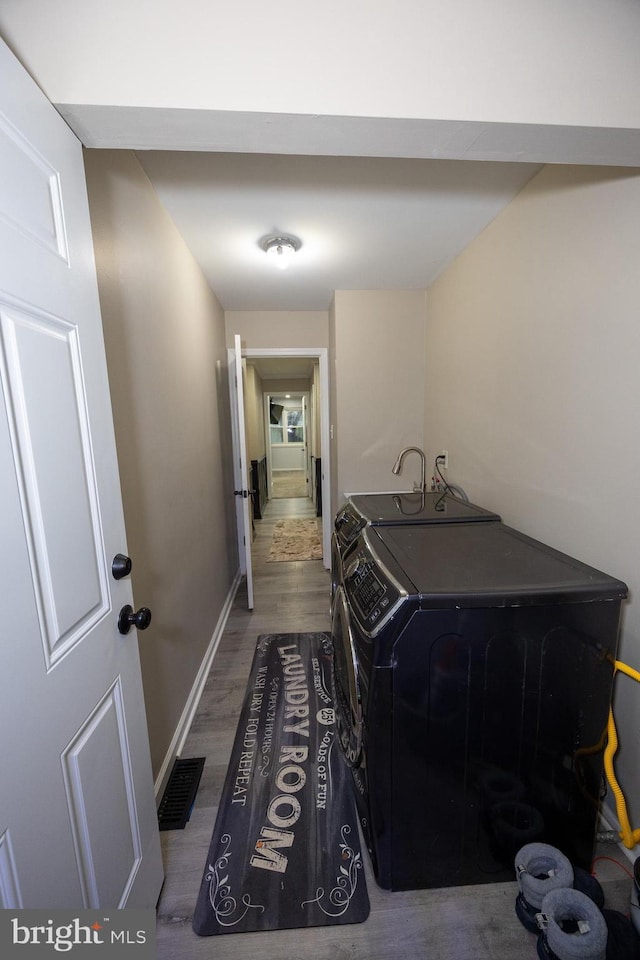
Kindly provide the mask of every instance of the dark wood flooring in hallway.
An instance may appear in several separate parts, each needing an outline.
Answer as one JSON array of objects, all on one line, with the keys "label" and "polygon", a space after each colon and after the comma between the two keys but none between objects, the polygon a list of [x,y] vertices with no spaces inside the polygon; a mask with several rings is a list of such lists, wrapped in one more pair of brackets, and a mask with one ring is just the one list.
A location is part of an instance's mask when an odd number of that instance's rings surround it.
[{"label": "dark wood flooring in hallway", "polygon": [[[266,562],[273,528],[280,517],[314,516],[309,499],[282,499],[269,502],[263,520],[257,521],[253,555],[255,610],[246,610],[246,591],[240,586],[182,756],[207,758],[194,809],[185,829],[161,833],[166,878],[157,913],[157,955],[160,960],[198,960],[214,956],[218,960],[377,960],[536,960],[536,937],[526,932],[514,914],[516,883],[505,883],[397,893],[382,891],[373,880],[365,851],[365,867],[372,910],[364,924],[199,938],[192,931],[191,924],[242,701],[258,634],[266,633],[329,630],[330,575],[320,561]],[[608,906],[629,913],[630,882],[624,871],[630,865],[615,845],[608,845],[598,852],[620,862],[598,861],[597,874],[605,890]]]}]

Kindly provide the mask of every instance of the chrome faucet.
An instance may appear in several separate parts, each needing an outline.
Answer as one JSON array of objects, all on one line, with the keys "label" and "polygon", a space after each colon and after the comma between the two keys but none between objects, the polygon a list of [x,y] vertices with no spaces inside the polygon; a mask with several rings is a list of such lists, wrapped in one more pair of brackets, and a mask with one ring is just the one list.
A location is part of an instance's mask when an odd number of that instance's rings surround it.
[{"label": "chrome faucet", "polygon": [[419,492],[424,493],[426,488],[426,464],[424,452],[419,448],[415,446],[410,446],[402,449],[392,469],[393,475],[398,475],[401,473],[403,461],[407,453],[414,451],[421,457],[421,479],[420,484],[414,483],[414,492]]}]

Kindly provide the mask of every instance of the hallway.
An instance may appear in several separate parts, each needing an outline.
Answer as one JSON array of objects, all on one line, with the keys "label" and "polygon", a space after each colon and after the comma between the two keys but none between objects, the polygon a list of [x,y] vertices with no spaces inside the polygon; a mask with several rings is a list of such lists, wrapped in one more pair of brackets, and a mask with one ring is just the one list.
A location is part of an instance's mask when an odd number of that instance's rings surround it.
[{"label": "hallway", "polygon": [[[191,931],[191,917],[195,905],[237,723],[258,635],[271,632],[326,631],[330,629],[330,575],[320,560],[285,562],[267,562],[275,525],[281,518],[314,518],[315,510],[309,498],[273,499],[268,503],[262,520],[255,521],[256,534],[252,546],[254,586],[254,611],[247,610],[246,586],[243,580],[236,596],[183,753],[184,757],[206,756],[206,761],[193,812],[185,830],[161,832],[166,879],[158,906],[158,960],[177,960],[214,955],[221,958],[272,957],[275,949],[282,958],[301,955],[287,952],[299,939],[299,931],[272,933],[266,940],[255,934],[200,938]],[[318,933],[323,937],[322,931],[309,931],[309,943],[314,942]],[[326,955],[320,945],[318,957]]]},{"label": "hallway", "polygon": [[[273,527],[281,517],[314,517],[314,509],[309,499],[282,499],[269,502],[263,519],[256,522],[256,535],[253,546],[255,610],[246,610],[246,591],[240,586],[183,753],[184,758],[206,756],[206,763],[192,816],[185,829],[161,833],[166,878],[157,913],[157,955],[160,960],[193,960],[214,956],[219,960],[372,960],[493,960],[534,959],[537,955],[535,938],[524,930],[514,914],[516,882],[433,890],[389,893],[378,888],[370,872],[368,856],[363,854],[372,913],[364,924],[200,938],[192,932],[191,923],[224,779],[256,641],[260,633],[329,630],[330,576],[319,561],[267,562]],[[607,906],[628,913],[630,886],[622,867],[607,860],[596,863],[597,874],[606,892]],[[609,845],[598,852],[629,866],[616,846]]]}]

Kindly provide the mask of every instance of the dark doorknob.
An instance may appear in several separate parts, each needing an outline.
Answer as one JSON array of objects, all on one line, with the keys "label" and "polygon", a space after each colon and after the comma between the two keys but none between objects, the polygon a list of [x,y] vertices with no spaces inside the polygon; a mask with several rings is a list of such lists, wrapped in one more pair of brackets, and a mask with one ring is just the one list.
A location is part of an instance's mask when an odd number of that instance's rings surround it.
[{"label": "dark doorknob", "polygon": [[121,634],[127,634],[133,625],[139,630],[143,630],[147,629],[151,621],[151,611],[145,607],[141,607],[136,613],[129,604],[123,606],[119,614],[118,623],[118,629]]}]

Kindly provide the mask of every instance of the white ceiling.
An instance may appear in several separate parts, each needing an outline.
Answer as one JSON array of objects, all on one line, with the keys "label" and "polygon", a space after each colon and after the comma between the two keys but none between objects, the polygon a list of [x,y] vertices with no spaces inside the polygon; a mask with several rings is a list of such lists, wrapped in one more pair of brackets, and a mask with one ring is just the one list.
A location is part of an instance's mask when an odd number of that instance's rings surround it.
[{"label": "white ceiling", "polygon": [[[251,311],[328,310],[334,290],[425,289],[516,195],[540,167],[525,163],[414,159],[262,155],[258,154],[146,151],[136,155],[225,310]],[[258,243],[266,234],[294,234],[303,244],[288,271],[276,270]]]},{"label": "white ceiling", "polygon": [[[627,0],[581,0],[577,18],[575,0],[533,5],[530,0],[456,0],[404,0],[401,15],[394,0],[372,3],[328,0],[319,6],[289,2],[265,7],[263,0],[246,0],[241,4],[190,3],[190,16],[173,0],[134,0],[109,5],[99,0],[0,0],[0,33],[86,147],[134,149],[225,310],[326,310],[336,289],[424,289],[505,206],[544,162],[638,166],[640,154],[639,42],[640,6]],[[303,245],[288,273],[273,270],[257,244],[261,236],[287,231],[300,237]]]}]

